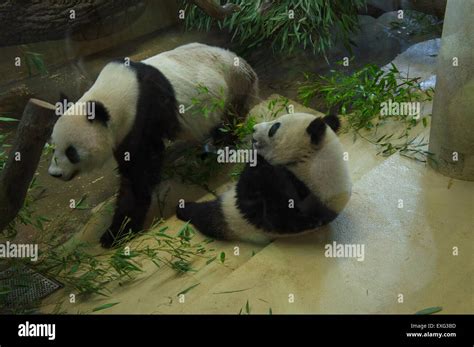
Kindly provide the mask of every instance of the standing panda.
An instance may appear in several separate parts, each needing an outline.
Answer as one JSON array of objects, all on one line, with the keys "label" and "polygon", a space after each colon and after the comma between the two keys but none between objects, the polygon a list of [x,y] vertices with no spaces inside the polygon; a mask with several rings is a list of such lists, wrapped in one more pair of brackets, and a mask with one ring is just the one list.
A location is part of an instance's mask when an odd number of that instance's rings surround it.
[{"label": "standing panda", "polygon": [[185,203],[183,208],[177,207],[177,217],[184,221],[190,221],[205,235],[219,239],[238,239],[246,241],[263,242],[282,236],[292,235],[312,230],[333,221],[346,205],[351,195],[351,183],[347,163],[343,158],[343,149],[336,132],[341,124],[336,116],[317,117],[303,113],[296,113],[282,116],[276,120],[255,125],[252,142],[257,154],[257,165],[253,167],[248,163],[236,184],[216,200],[198,203]]},{"label": "standing panda", "polygon": [[[77,174],[100,166],[113,155],[117,163],[121,179],[116,209],[111,225],[101,238],[101,244],[105,247],[111,247],[126,223],[126,230],[135,233],[143,229],[146,215],[151,203],[152,193],[159,182],[164,150],[164,139],[182,139],[190,141],[202,141],[221,124],[229,109],[244,118],[257,96],[258,82],[256,74],[246,62],[230,51],[197,43],[191,43],[154,56],[141,62],[115,61],[106,65],[91,88],[59,117],[54,127],[51,138],[55,151],[48,171],[50,175],[66,181],[71,179]],[[213,108],[205,117],[194,111],[193,106],[198,98],[205,106],[217,97],[224,98],[225,110]],[[199,93],[199,87],[205,88],[208,93]]]}]

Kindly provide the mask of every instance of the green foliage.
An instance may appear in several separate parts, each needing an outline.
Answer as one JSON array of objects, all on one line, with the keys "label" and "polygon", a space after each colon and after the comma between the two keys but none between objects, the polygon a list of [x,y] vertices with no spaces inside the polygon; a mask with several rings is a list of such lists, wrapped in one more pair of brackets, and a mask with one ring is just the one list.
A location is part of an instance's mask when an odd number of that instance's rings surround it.
[{"label": "green foliage", "polygon": [[215,95],[212,95],[207,87],[203,85],[199,84],[196,86],[197,96],[191,99],[192,105],[189,111],[198,116],[202,116],[207,119],[211,113],[218,112],[222,112],[226,109],[225,98],[225,93],[223,89],[219,89],[219,94]]},{"label": "green foliage", "polygon": [[[197,117],[203,117],[207,118],[212,112],[224,112],[225,116],[218,130],[226,139],[221,143],[215,143],[214,146],[228,146],[238,149],[250,149],[250,143],[249,138],[253,131],[253,128],[259,118],[255,115],[249,115],[244,119],[237,114],[236,110],[232,108],[232,105],[225,103],[225,95],[222,90],[217,94],[212,94],[206,86],[200,84],[196,86],[197,95],[192,101],[192,105],[185,110],[185,112],[191,112],[192,116]],[[215,195],[208,183],[224,166],[217,162],[217,154],[212,152],[208,152],[203,156],[203,149],[201,145],[197,145],[192,147],[182,148],[178,154],[178,159],[171,162],[167,162],[164,167],[163,174],[164,179],[179,178],[182,183],[193,184],[198,186]],[[279,113],[285,110],[289,113],[289,99],[282,97],[271,100],[268,104],[268,114],[266,118],[271,119],[275,118]],[[230,177],[237,180],[246,164],[244,163],[237,163],[232,165]]]},{"label": "green foliage", "polygon": [[271,119],[276,118],[279,114],[280,112],[285,111],[289,114],[289,99],[285,97],[280,96],[269,101],[267,105],[267,108],[269,112],[269,114],[267,118]]},{"label": "green foliage", "polygon": [[[168,267],[180,274],[198,271],[193,267],[193,262],[200,258],[206,261],[204,267],[217,258],[214,249],[207,247],[212,240],[206,239],[197,243],[193,239],[196,233],[188,223],[184,224],[176,233],[169,233],[168,226],[163,226],[161,220],[153,224],[148,233],[136,240],[132,234],[126,234],[115,246],[113,250],[99,254],[92,254],[90,245],[83,243],[77,245],[70,249],[62,246],[63,242],[57,230],[49,230],[43,234],[39,235],[35,242],[42,245],[40,250],[46,250],[40,253],[38,262],[32,263],[27,259],[20,258],[7,260],[7,265],[13,267],[24,264],[45,275],[55,279],[63,284],[67,293],[73,293],[80,296],[94,295],[109,296],[111,292],[108,285],[114,283],[120,286],[135,280],[137,275],[141,274],[146,263],[153,263],[157,268]],[[5,309],[0,311],[10,313],[14,312],[21,313],[33,312],[39,302],[26,306],[21,306]],[[17,289],[10,287],[0,287],[0,308],[2,302],[11,291]],[[27,288],[31,284],[26,276],[23,281],[14,280]],[[108,308],[117,303],[113,303],[96,307],[93,312]],[[20,272],[17,276],[24,276]],[[194,286],[185,291],[191,290]]]},{"label": "green foliage", "polygon": [[96,312],[102,310],[107,309],[116,305],[120,303],[118,302],[114,302],[116,303],[109,303],[101,305],[93,309],[92,312]]},{"label": "green foliage", "polygon": [[[273,0],[269,6],[265,6],[263,0],[235,0],[231,2],[240,5],[240,11],[234,13],[219,21],[212,18],[186,0],[183,4],[185,11],[185,25],[187,29],[210,30],[213,25],[217,25],[221,29],[228,29],[232,34],[232,40],[249,49],[267,44],[271,45],[273,50],[291,53],[298,47],[309,48],[315,53],[325,53],[334,43],[335,39],[341,39],[347,45],[349,41],[349,34],[357,28],[357,10],[365,5],[365,0],[348,0],[343,3],[339,1],[325,0]],[[291,10],[295,16],[289,15]]]},{"label": "green foliage", "polygon": [[432,307],[426,308],[415,313],[417,315],[428,315],[436,313],[442,311],[442,307],[438,306],[434,306],[436,307]]},{"label": "green foliage", "polygon": [[202,146],[193,146],[181,150],[180,157],[176,160],[165,165],[162,174],[164,179],[179,178],[182,183],[191,184],[196,185],[211,193],[214,193],[209,186],[208,183],[211,177],[215,176],[217,172],[221,169],[222,165],[217,162],[217,155],[213,153],[209,153],[205,156],[203,156]]},{"label": "green foliage", "polygon": [[48,71],[45,64],[44,59],[42,54],[30,51],[27,45],[20,46],[20,50],[22,54],[22,59],[25,61],[29,76],[32,76],[34,72],[36,72],[42,75],[47,75]]},{"label": "green foliage", "polygon": [[[111,292],[107,285],[115,283],[121,286],[135,280],[137,276],[143,272],[144,265],[151,262],[158,268],[167,267],[173,269],[179,274],[198,271],[193,267],[193,262],[200,258],[206,260],[204,267],[209,264],[209,259],[215,259],[214,249],[208,248],[208,244],[213,241],[208,239],[198,242],[193,240],[196,233],[187,222],[176,233],[169,233],[168,227],[162,225],[163,221],[161,220],[154,223],[148,232],[139,239],[134,238],[132,233],[124,233],[127,227],[125,222],[122,232],[124,237],[115,243],[115,248],[107,252],[93,255],[89,244],[81,243],[71,248],[64,248],[62,238],[58,236],[58,230],[49,230],[43,234],[39,235],[35,243],[41,244],[45,251],[40,253],[38,261],[34,263],[22,258],[8,260],[11,266],[24,264],[45,275],[55,279],[63,284],[67,293],[73,293],[80,296],[94,295],[109,296]],[[0,304],[5,297],[13,288],[0,287]],[[34,303],[32,307],[17,307],[13,309],[21,313],[25,313],[39,303]],[[105,309],[111,307],[116,303],[98,306],[94,311]],[[27,278],[24,286],[30,285]]]},{"label": "green foliage", "polygon": [[39,262],[35,266],[39,271],[56,279],[65,285],[66,289],[81,295],[90,294],[96,294],[108,297],[109,291],[106,286],[108,283],[115,282],[122,284],[126,281],[133,280],[139,274],[143,272],[143,264],[147,261],[151,262],[159,268],[167,266],[181,273],[196,271],[190,263],[197,257],[206,259],[210,257],[208,253],[212,251],[205,245],[210,241],[193,242],[194,231],[189,224],[185,223],[176,235],[168,234],[168,227],[163,225],[161,220],[152,226],[149,232],[137,240],[132,241],[134,235],[128,234],[116,244],[116,248],[110,252],[94,255],[88,253],[88,245],[80,244],[68,253],[59,245],[49,244],[49,251],[43,254]]},{"label": "green foliage", "polygon": [[183,290],[176,295],[178,296],[183,295],[185,294],[196,287],[200,285],[200,283],[195,283],[197,284],[192,285],[189,287]]},{"label": "green foliage", "polygon": [[245,314],[250,315],[251,313],[251,307],[248,300],[247,300],[245,305],[241,308],[238,314],[240,315]]},{"label": "green foliage", "polygon": [[243,121],[236,118],[233,118],[224,122],[218,130],[223,133],[230,134],[234,140],[236,148],[241,148],[244,144],[245,141],[250,134],[252,134],[254,125],[256,124],[256,118],[250,115]]},{"label": "green foliage", "polygon": [[0,122],[18,122],[19,120],[13,118],[5,117],[0,117]]},{"label": "green foliage", "polygon": [[[240,125],[238,124],[233,127],[238,135],[239,141],[235,147],[240,148],[250,149],[250,143],[246,141],[253,131],[253,127],[257,122],[257,118],[260,118],[255,115],[248,115],[246,122]],[[268,114],[264,118],[267,120],[271,120],[275,118],[283,111],[289,112],[289,99],[284,97],[279,97],[273,99],[269,101],[267,106]],[[233,180],[238,180],[239,177],[246,165],[245,163],[235,163],[232,169],[230,175]]]},{"label": "green foliage", "polygon": [[[411,129],[418,124],[419,120],[408,114],[393,115],[381,113],[382,105],[390,100],[395,103],[430,101],[434,90],[422,91],[419,85],[419,78],[408,78],[400,79],[400,73],[393,63],[389,71],[384,71],[376,65],[370,64],[349,75],[332,70],[329,76],[316,76],[306,75],[306,83],[298,90],[299,97],[306,106],[315,96],[322,96],[328,108],[333,110],[337,109],[348,121],[348,129],[361,137],[378,146],[380,154],[387,156],[399,152],[403,155],[422,161],[431,154],[425,150],[426,144],[423,139],[410,138],[409,134]],[[404,125],[404,130],[399,134],[385,134],[381,137],[378,133],[379,128],[389,122],[399,122]],[[362,130],[368,130],[373,134],[369,137],[362,134]],[[426,118],[423,118],[423,126],[427,126]]]},{"label": "green foliage", "polygon": [[[224,91],[222,90],[217,94],[212,94],[208,87],[200,84],[196,86],[197,95],[192,100],[192,105],[184,112],[191,112],[193,117],[203,117],[208,118],[211,113],[218,112],[223,112],[225,116],[218,130],[225,138],[224,143],[215,143],[216,146],[225,145],[231,146],[237,148],[247,148],[248,136],[253,132],[253,127],[256,123],[255,117],[249,116],[244,119],[238,116],[232,105],[226,104]],[[178,177],[182,183],[194,184],[201,187],[214,195],[214,193],[209,186],[208,182],[222,169],[223,165],[217,162],[217,154],[212,152],[208,152],[203,156],[203,149],[201,145],[183,148],[178,155],[178,159],[168,163],[164,166],[163,173],[163,178],[168,179]],[[237,172],[240,172],[243,166],[236,164]],[[233,171],[230,176],[235,176]]]}]

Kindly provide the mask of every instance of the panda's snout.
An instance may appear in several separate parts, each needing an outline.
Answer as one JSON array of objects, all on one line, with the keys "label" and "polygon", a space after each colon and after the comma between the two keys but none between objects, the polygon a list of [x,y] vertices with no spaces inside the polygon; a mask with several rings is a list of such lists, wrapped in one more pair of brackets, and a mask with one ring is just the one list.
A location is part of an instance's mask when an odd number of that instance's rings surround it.
[{"label": "panda's snout", "polygon": [[53,177],[59,178],[62,177],[62,171],[58,166],[56,162],[57,161],[53,159],[53,160],[51,163],[51,164],[48,169],[48,174]]},{"label": "panda's snout", "polygon": [[264,147],[264,143],[256,138],[254,137],[252,137],[252,148],[255,150],[259,150],[263,148]]},{"label": "panda's snout", "polygon": [[62,169],[61,169],[55,165],[52,164],[48,169],[48,173],[50,176],[64,180],[66,179],[66,178]]}]

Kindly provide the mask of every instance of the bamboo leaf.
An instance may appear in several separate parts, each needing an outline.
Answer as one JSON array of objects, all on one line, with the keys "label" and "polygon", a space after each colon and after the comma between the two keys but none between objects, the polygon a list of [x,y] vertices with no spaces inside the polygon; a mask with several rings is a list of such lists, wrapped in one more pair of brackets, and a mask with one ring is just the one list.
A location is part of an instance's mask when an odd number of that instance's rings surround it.
[{"label": "bamboo leaf", "polygon": [[438,306],[434,306],[436,307],[431,307],[423,309],[415,313],[417,315],[427,315],[436,313],[442,311],[442,307]]},{"label": "bamboo leaf", "polygon": [[197,283],[193,285],[178,293],[177,296],[181,296],[179,295],[185,294],[191,290],[201,284],[199,283]]},{"label": "bamboo leaf", "polygon": [[92,310],[92,312],[96,312],[102,310],[107,309],[116,305],[120,303],[118,302],[114,302],[116,303],[108,303],[97,307]]},{"label": "bamboo leaf", "polygon": [[18,122],[19,120],[14,118],[4,117],[0,117],[0,121],[3,122]]}]

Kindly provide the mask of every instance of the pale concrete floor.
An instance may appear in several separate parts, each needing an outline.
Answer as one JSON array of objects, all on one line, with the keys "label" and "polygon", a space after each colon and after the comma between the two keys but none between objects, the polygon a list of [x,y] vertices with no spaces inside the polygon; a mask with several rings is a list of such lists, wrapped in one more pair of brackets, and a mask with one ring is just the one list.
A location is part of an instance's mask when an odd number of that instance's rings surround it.
[{"label": "pale concrete floor", "polygon": [[[100,313],[238,313],[248,302],[252,313],[303,313],[414,313],[430,306],[442,306],[442,313],[470,313],[474,311],[473,294],[473,238],[474,183],[450,179],[435,172],[427,165],[396,155],[386,158],[377,155],[373,145],[359,138],[354,144],[352,134],[345,134],[340,137],[349,155],[349,164],[354,184],[352,198],[345,210],[333,223],[312,234],[279,240],[262,247],[238,242],[216,242],[212,244],[218,254],[223,251],[227,254],[225,263],[215,262],[206,266],[203,260],[196,260],[194,265],[199,271],[181,276],[169,268],[157,269],[153,264],[143,263],[144,272],[135,282],[122,286],[111,284],[112,295],[108,298],[94,297],[71,304],[67,303],[68,294],[61,290],[44,301],[43,312],[51,312],[58,301],[66,301],[61,310],[71,313],[90,313],[92,309],[106,303],[115,302],[120,303]],[[333,242],[362,244],[365,248],[365,259],[359,262],[354,258],[326,258],[324,246]],[[77,235],[78,239],[95,241],[111,216],[96,212],[85,231]],[[165,221],[171,230],[179,230],[183,224],[173,216]],[[198,283],[196,287],[186,293],[184,303],[179,302],[177,294]],[[295,111],[308,110],[294,102]],[[418,131],[428,136],[430,127]],[[233,255],[235,247],[239,247],[240,256]],[[459,255],[453,255],[453,247],[458,247]],[[399,199],[403,199],[403,208],[398,208]],[[257,112],[266,110],[263,102]],[[399,294],[403,294],[403,303],[399,302]],[[202,240],[202,236],[197,235],[195,240]],[[97,246],[95,252],[103,252]]]}]

